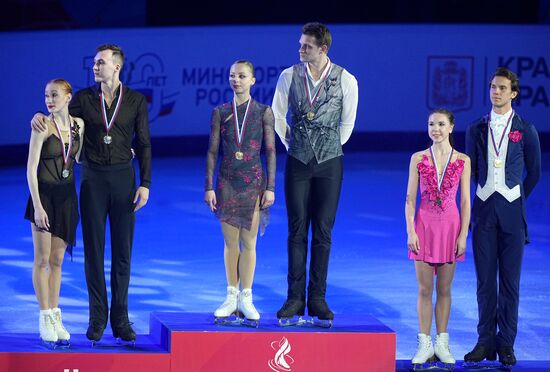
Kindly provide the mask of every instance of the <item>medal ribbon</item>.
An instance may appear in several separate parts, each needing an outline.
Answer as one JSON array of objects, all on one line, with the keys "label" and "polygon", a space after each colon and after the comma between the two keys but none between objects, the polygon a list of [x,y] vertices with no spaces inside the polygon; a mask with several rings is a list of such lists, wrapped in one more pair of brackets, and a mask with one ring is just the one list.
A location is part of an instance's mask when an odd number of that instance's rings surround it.
[{"label": "medal ribbon", "polygon": [[491,122],[491,116],[492,110],[488,115],[489,119],[488,124],[492,142],[495,153],[497,157],[498,158],[500,154],[500,149],[506,132],[509,124],[511,120],[514,115],[514,111],[513,111],[508,119],[505,127],[503,131],[497,149],[496,143],[494,137],[493,131],[490,124]]},{"label": "medal ribbon", "polygon": [[233,112],[235,129],[237,134],[236,139],[236,143],[240,151],[240,149],[248,117],[250,104],[252,100],[252,98],[250,97],[247,104],[245,114],[243,119],[242,126],[239,126],[236,101],[237,100],[233,99],[233,107],[232,105]]},{"label": "medal ribbon", "polygon": [[123,87],[121,82],[120,85],[120,92],[119,97],[116,104],[115,111],[110,121],[107,120],[107,115],[105,102],[103,92],[101,92],[100,97],[102,112],[102,117],[107,134],[108,135],[110,130],[114,123],[118,114],[120,109],[123,96]]},{"label": "medal ribbon", "polygon": [[72,147],[72,136],[71,129],[72,127],[70,123],[71,123],[70,116],[69,117],[69,133],[68,146],[66,149],[65,145],[61,132],[60,128],[52,114],[52,120],[54,123],[58,133],[62,149],[62,156],[64,164],[65,165],[67,164],[70,154]]},{"label": "medal ribbon", "polygon": [[313,98],[311,98],[311,93],[309,89],[309,84],[307,76],[308,75],[307,71],[307,67],[305,63],[304,65],[304,71],[305,69],[304,78],[304,82],[305,86],[306,94],[307,97],[311,107],[313,107],[320,93],[321,89],[320,89],[322,84],[326,79],[331,69],[332,65],[330,60],[328,60],[328,64],[322,76],[321,75],[321,80],[318,86],[317,92]]},{"label": "medal ribbon", "polygon": [[430,151],[434,165],[436,169],[436,175],[438,183],[438,192],[440,192],[442,183],[445,176],[446,170],[450,162],[454,150],[452,147],[450,152],[445,166],[442,174],[440,179],[439,176],[439,171],[436,158],[433,152],[432,147],[434,146],[430,146]]}]

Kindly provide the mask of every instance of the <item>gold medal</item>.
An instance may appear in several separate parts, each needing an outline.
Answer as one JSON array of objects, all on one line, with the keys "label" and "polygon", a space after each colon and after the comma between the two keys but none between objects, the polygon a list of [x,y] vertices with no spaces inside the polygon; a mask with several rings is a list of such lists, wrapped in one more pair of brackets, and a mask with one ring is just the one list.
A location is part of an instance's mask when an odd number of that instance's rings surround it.
[{"label": "gold medal", "polygon": [[311,111],[306,114],[308,120],[310,120],[310,121],[314,119],[315,115],[315,113]]},{"label": "gold medal", "polygon": [[235,158],[238,160],[242,160],[243,158],[243,152],[239,151],[235,152]]},{"label": "gold medal", "polygon": [[494,160],[494,167],[497,168],[501,168],[503,164],[502,160],[497,158],[497,159]]}]

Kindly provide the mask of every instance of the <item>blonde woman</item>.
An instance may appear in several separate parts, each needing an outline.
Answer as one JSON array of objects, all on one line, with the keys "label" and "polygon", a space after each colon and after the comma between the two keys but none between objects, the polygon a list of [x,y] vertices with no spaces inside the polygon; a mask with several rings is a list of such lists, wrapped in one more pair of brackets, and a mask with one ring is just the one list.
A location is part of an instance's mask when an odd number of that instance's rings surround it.
[{"label": "blonde woman", "polygon": [[61,268],[65,252],[68,246],[72,247],[75,242],[76,229],[79,218],[74,173],[74,161],[80,154],[81,146],[84,130],[83,120],[69,116],[68,106],[72,96],[72,87],[65,79],[56,79],[48,82],[45,89],[45,101],[49,114],[47,122],[47,130],[42,132],[33,130],[31,134],[27,167],[27,177],[30,193],[25,216],[31,223],[34,251],[34,261],[32,275],[33,285],[40,309],[39,324],[40,337],[45,342],[54,344],[59,341],[68,344],[70,336],[63,324],[59,300],[61,277]]}]

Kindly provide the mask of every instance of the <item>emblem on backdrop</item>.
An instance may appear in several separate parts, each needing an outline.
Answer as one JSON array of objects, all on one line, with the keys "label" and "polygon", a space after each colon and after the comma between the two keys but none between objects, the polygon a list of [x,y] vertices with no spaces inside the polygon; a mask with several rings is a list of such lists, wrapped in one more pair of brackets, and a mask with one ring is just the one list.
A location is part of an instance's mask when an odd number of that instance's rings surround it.
[{"label": "emblem on backdrop", "polygon": [[473,102],[473,82],[474,58],[465,56],[463,57],[428,56],[427,65],[427,107],[432,110],[438,108],[443,107],[455,112],[464,111],[471,109]]}]

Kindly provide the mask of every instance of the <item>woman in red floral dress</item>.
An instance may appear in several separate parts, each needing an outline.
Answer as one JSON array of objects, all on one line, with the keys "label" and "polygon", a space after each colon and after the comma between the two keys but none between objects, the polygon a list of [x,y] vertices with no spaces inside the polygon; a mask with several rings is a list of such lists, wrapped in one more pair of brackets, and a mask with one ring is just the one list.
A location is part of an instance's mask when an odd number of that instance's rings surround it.
[{"label": "woman in red floral dress", "polygon": [[[239,60],[231,66],[229,80],[235,96],[232,101],[217,107],[213,110],[211,121],[210,143],[208,151],[204,201],[220,220],[224,239],[224,260],[228,285],[226,301],[215,311],[216,319],[227,318],[238,310],[249,320],[258,321],[260,317],[252,302],[252,285],[256,261],[255,251],[258,228],[263,232],[268,222],[268,208],[274,203],[274,187],[276,159],[274,129],[274,117],[271,108],[256,101],[250,95],[250,88],[255,82],[253,65],[249,61]],[[222,152],[215,192],[213,181],[220,145]],[[265,149],[267,172],[266,178],[260,156],[262,141]]]},{"label": "woman in red floral dress", "polygon": [[[430,114],[428,122],[428,132],[432,142],[430,148],[413,154],[410,162],[405,213],[408,237],[409,258],[414,260],[419,289],[417,307],[420,331],[418,335],[418,349],[412,361],[415,365],[433,361],[436,358],[447,364],[454,364],[455,361],[449,349],[447,328],[451,303],[451,286],[455,271],[456,261],[463,261],[470,217],[470,181],[471,165],[468,156],[453,149],[451,134],[454,128],[454,116],[449,110],[437,109]],[[433,310],[432,297],[434,286],[434,272],[437,273],[436,289],[437,297],[435,316],[437,332],[434,348],[430,335]],[[417,191],[420,186],[420,208],[416,214]],[[459,185],[460,187],[460,213],[456,202]]]}]

